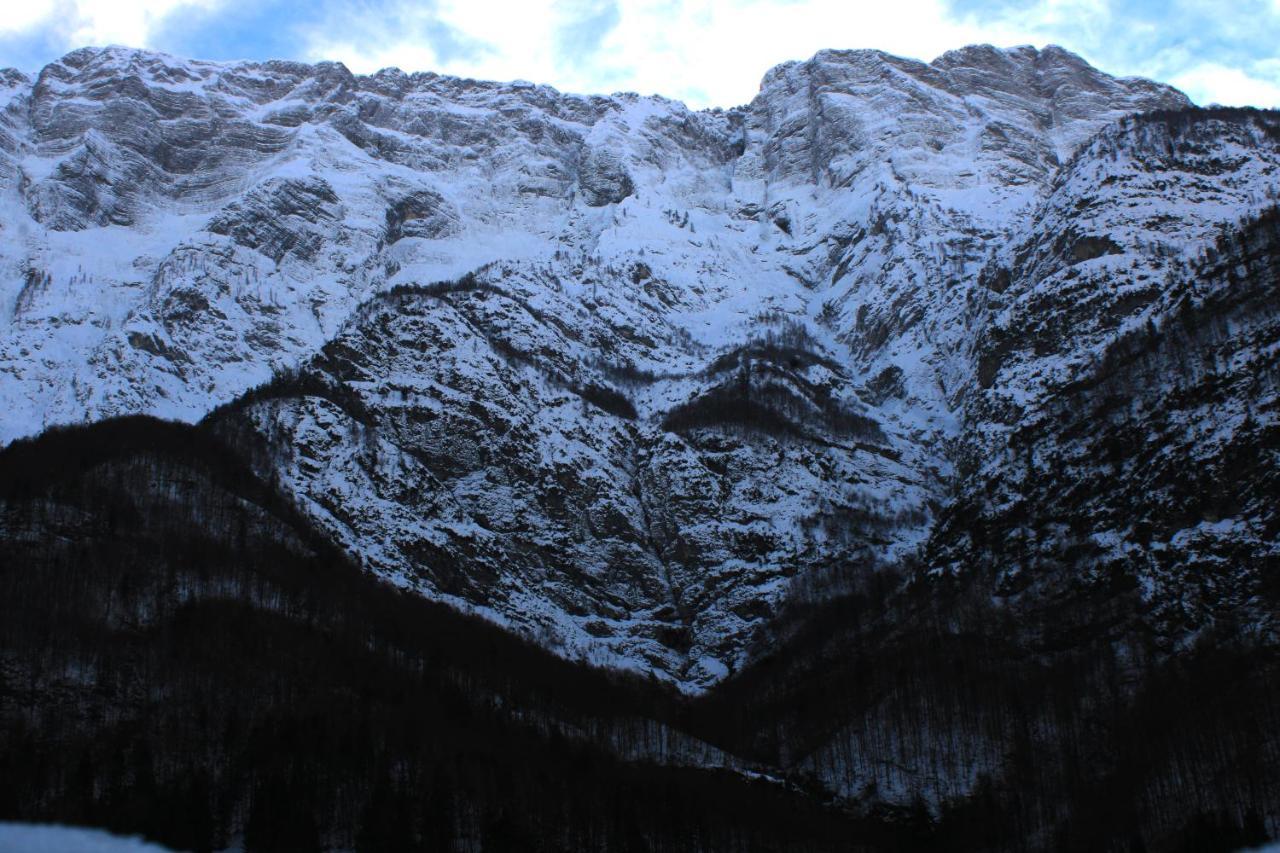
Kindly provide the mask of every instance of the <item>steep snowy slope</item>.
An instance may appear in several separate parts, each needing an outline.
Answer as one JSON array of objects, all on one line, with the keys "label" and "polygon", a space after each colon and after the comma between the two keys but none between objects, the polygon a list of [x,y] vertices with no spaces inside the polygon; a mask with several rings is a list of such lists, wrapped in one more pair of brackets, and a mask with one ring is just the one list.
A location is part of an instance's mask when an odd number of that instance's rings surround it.
[{"label": "steep snowy slope", "polygon": [[[548,273],[526,276],[500,265],[456,286],[398,290],[369,304],[299,377],[258,392],[239,413],[269,445],[264,464],[296,492],[319,521],[373,569],[430,593],[485,608],[556,647],[605,661],[709,684],[743,662],[751,634],[781,601],[786,579],[850,560],[893,561],[924,537],[929,480],[911,467],[857,397],[846,397],[850,374],[793,326],[774,331],[762,320],[759,339],[714,357],[681,337],[658,317],[630,305],[640,323],[602,324],[598,307]],[[617,365],[667,357],[664,377],[629,377]],[[235,432],[237,445],[253,446],[258,439]],[[636,328],[654,335],[637,341]]]},{"label": "steep snowy slope", "polygon": [[[771,71],[753,105],[727,113],[695,113],[661,98],[569,96],[526,84],[493,84],[393,71],[357,78],[337,64],[214,64],[114,48],[80,50],[43,69],[34,81],[8,72],[4,118],[5,295],[11,307],[6,339],[5,437],[28,434],[44,424],[139,410],[193,418],[320,346],[363,298],[393,282],[451,279],[491,261],[590,255],[615,268],[643,250],[657,256],[647,263],[683,297],[676,322],[701,342],[722,345],[733,323],[774,307],[804,316],[822,308],[808,290],[839,272],[846,286],[829,312],[848,305],[841,333],[859,308],[872,331],[891,324],[893,306],[916,294],[909,283],[963,266],[964,253],[942,250],[1025,209],[1051,176],[1061,156],[1107,121],[1133,110],[1182,104],[1180,94],[1142,81],[1113,81],[1061,50],[969,48],[925,65],[869,51],[830,52]],[[931,251],[906,252],[877,242],[848,258],[857,234],[901,217],[930,235]],[[856,273],[890,257],[906,266],[869,288]]]},{"label": "steep snowy slope", "polygon": [[140,411],[194,421],[276,375],[277,379],[215,420],[291,491],[315,522],[380,575],[496,619],[563,651],[703,688],[745,664],[764,627],[791,594],[834,595],[853,577],[941,552],[934,520],[975,477],[969,458],[1002,467],[1009,432],[1034,421],[1060,387],[1166,299],[1168,276],[1223,229],[1265,206],[1277,147],[1265,121],[1223,121],[1172,141],[1130,113],[1187,106],[1179,92],[1147,81],[1111,79],[1062,49],[970,47],[925,64],[872,51],[829,51],[770,71],[750,106],[698,113],[661,98],[572,96],[524,83],[494,84],[389,70],[360,78],[333,64],[195,62],[119,48],[78,50],[30,78],[5,75],[0,280],[8,321],[0,337],[0,438],[28,435],[48,424]]},{"label": "steep snowy slope", "polygon": [[[39,432],[51,424],[150,412],[199,426],[121,420],[14,445],[6,464],[23,475],[2,505],[1,542],[23,568],[7,581],[54,600],[83,543],[99,543],[110,601],[134,601],[139,588],[106,579],[151,570],[180,623],[189,584],[219,594],[196,559],[212,540],[228,578],[243,560],[275,572],[263,512],[377,578],[482,617],[569,658],[644,676],[595,721],[505,694],[512,681],[501,653],[479,665],[493,686],[475,688],[466,709],[497,708],[610,756],[735,768],[771,789],[839,797],[840,809],[905,832],[986,849],[1188,849],[1229,823],[1243,840],[1277,832],[1277,613],[1280,612],[1280,114],[1191,107],[1181,93],[1149,81],[1111,78],[1061,49],[975,47],[924,64],[872,51],[826,51],[768,72],[753,103],[733,110],[696,112],[661,98],[568,96],[526,83],[496,84],[387,70],[365,78],[335,64],[204,63],[126,49],[82,49],[43,69],[36,78],[0,72],[0,442]],[[1,676],[68,694],[87,689],[74,666],[27,669],[22,655]],[[334,608],[302,581],[285,611],[313,634],[310,612]],[[565,682],[590,694],[602,676],[550,656]],[[24,460],[57,460],[59,443],[89,453],[61,460],[56,488]],[[189,491],[225,467],[249,485],[229,498],[221,489]],[[112,626],[87,593],[58,612]],[[178,470],[155,461],[145,435],[169,435]],[[476,687],[471,648],[441,678]],[[122,431],[134,443],[105,466],[97,444]],[[448,661],[450,627],[414,653]],[[498,636],[493,626],[455,615],[468,637]],[[38,646],[49,620],[32,617],[20,641]],[[362,597],[400,595],[356,573]],[[241,800],[221,804],[227,833]],[[361,648],[365,622],[342,623]]]},{"label": "steep snowy slope", "polygon": [[[5,438],[37,431],[43,424],[142,410],[193,419],[317,348],[334,333],[360,300],[393,280],[455,277],[495,258],[551,257],[563,236],[572,242],[593,243],[611,214],[597,206],[624,195],[613,146],[620,137],[668,172],[687,163],[680,191],[693,194],[724,157],[721,117],[692,115],[679,104],[573,97],[526,85],[499,85],[389,72],[360,80],[336,65],[214,65],[119,49],[79,51],[48,67],[26,88],[16,83],[7,106],[4,175],[8,325],[5,337]],[[652,145],[633,131],[653,115]],[[679,132],[679,148],[664,138],[667,123]]]}]

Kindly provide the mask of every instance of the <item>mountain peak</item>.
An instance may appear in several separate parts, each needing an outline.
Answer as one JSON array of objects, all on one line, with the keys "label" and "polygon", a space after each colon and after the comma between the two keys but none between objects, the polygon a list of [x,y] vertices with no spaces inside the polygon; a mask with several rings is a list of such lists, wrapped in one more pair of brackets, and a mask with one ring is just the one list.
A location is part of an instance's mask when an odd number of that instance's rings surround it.
[{"label": "mountain peak", "polygon": [[[77,50],[30,79],[9,74],[0,131],[0,441],[47,432],[0,453],[0,699],[0,750],[30,814],[74,820],[135,814],[136,792],[190,789],[196,810],[161,796],[155,808],[184,826],[210,825],[211,795],[227,831],[178,848],[529,848],[509,786],[470,772],[510,753],[530,762],[524,782],[548,795],[532,828],[585,820],[581,843],[551,837],[545,849],[681,848],[818,850],[792,827],[812,827],[835,848],[925,846],[1064,849],[1244,847],[1263,838],[1221,835],[1227,816],[1255,807],[1276,827],[1275,668],[1278,628],[1280,353],[1280,114],[1192,108],[1169,86],[1108,76],[1060,48],[970,46],[925,63],[871,50],[831,50],[772,69],[748,106],[701,112],[658,97],[569,95],[544,86],[289,62],[206,63],[120,47]],[[736,819],[717,845],[699,805],[661,789],[697,827],[665,841],[629,818],[616,845],[595,820],[640,790],[628,782],[597,801],[551,784],[543,756],[610,778],[632,761],[694,765],[687,791],[742,770],[754,780],[744,810],[788,791],[850,819],[850,831],[789,808],[781,844],[753,844]],[[333,796],[308,800],[305,765],[276,760],[287,707],[303,714],[290,754],[340,755]],[[630,671],[648,680],[639,703],[589,685],[576,661]],[[321,830],[294,801],[377,828],[402,813],[406,836]],[[246,811],[298,827],[298,842],[236,824]],[[500,807],[493,828],[476,823],[472,793],[485,789]],[[548,740],[545,753],[505,747],[489,730]],[[174,735],[152,771],[148,738],[157,719]],[[441,800],[440,765],[460,767],[460,799]],[[192,731],[236,740],[222,754],[190,739]],[[420,598],[484,619],[439,620]],[[356,728],[329,727],[315,709],[354,715]],[[1208,836],[1181,827],[1200,808]],[[248,679],[243,695],[218,686],[230,676]],[[524,655],[502,630],[542,647]]]},{"label": "mountain peak", "polygon": [[[322,528],[363,555],[369,570],[433,596],[509,620],[517,631],[555,638],[567,653],[623,662],[696,690],[732,672],[789,588],[789,574],[839,564],[851,546],[897,561],[924,541],[949,459],[937,451],[958,439],[962,401],[1008,365],[993,354],[979,368],[970,362],[987,298],[977,282],[992,253],[1031,226],[1077,144],[1126,114],[1184,103],[1169,90],[1135,86],[1054,51],[975,45],[925,63],[873,50],[832,50],[771,70],[753,103],[728,112],[696,111],[659,97],[566,95],[544,85],[468,81],[430,73],[355,75],[340,63],[207,63],[119,47],[77,50],[47,68],[0,130],[0,176],[6,188],[0,282],[11,313],[0,347],[5,439],[61,423],[141,412],[194,421],[239,398],[245,426],[302,455],[280,457],[276,473]],[[1041,261],[1047,271],[1067,258],[1113,248],[1083,235]]]}]

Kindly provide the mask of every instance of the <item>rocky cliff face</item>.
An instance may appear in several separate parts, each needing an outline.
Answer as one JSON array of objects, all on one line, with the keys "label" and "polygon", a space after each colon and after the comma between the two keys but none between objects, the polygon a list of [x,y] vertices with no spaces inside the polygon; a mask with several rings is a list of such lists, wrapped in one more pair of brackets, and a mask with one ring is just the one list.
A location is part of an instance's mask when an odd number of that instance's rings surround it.
[{"label": "rocky cliff face", "polygon": [[[981,517],[1033,499],[1035,470],[1066,452],[1067,436],[1046,426],[1109,350],[1146,328],[1164,328],[1202,253],[1231,225],[1266,207],[1278,146],[1271,116],[1130,119],[1134,112],[1183,109],[1186,98],[1165,86],[1103,75],[1064,50],[968,48],[924,64],[870,51],[831,51],[769,71],[751,105],[701,114],[661,98],[572,96],[528,84],[492,84],[390,70],[361,78],[334,64],[194,62],[122,49],[76,51],[31,78],[8,74],[0,151],[6,327],[0,340],[6,439],[53,424],[137,411],[194,420],[277,377],[215,417],[319,526],[380,576],[495,619],[566,654],[653,673],[696,690],[745,665],[766,624],[798,590],[821,597],[884,565],[962,572],[981,547],[951,519],[978,504]],[[1018,589],[1035,573],[1031,556],[1001,568],[996,588]],[[1095,547],[1119,559],[1129,541],[1112,527],[1088,530]],[[1135,568],[1154,601],[1182,595]],[[1015,533],[1049,549],[1069,547],[1044,531]],[[1054,578],[1113,571],[1097,560]]]},{"label": "rocky cliff face", "polygon": [[[195,62],[124,49],[78,50],[31,77],[0,74],[0,441],[32,435],[51,425],[139,412],[193,422],[288,507],[290,528],[306,529],[380,579],[495,622],[567,658],[635,671],[700,698],[693,712],[655,711],[641,727],[696,734],[698,761],[790,775],[868,809],[980,809],[945,813],[956,833],[998,820],[1041,833],[1030,846],[1097,847],[1087,827],[1121,825],[1168,840],[1185,812],[1271,800],[1274,694],[1253,677],[1238,706],[1196,718],[1163,716],[1158,707],[1213,668],[1211,646],[1266,673],[1277,647],[1277,213],[1280,117],[1266,111],[1193,109],[1179,92],[1148,81],[1108,77],[1062,49],[966,47],[926,64],[871,51],[831,51],[769,71],[751,105],[699,113],[662,98],[573,96],[529,84],[496,84],[387,70],[362,78],[335,64]],[[42,528],[28,489],[4,504],[10,536],[38,563]],[[1212,790],[1169,768],[1190,767],[1223,783]],[[1138,805],[1120,820],[1109,812],[1108,792]],[[1125,734],[1144,725],[1160,732],[1157,749]],[[129,483],[149,510],[156,482]]]}]

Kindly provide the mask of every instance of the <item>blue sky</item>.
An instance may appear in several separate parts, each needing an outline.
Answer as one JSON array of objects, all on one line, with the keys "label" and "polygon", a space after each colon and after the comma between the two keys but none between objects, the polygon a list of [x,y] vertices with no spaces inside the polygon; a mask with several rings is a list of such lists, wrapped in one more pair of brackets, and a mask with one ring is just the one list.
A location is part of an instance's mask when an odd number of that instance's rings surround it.
[{"label": "blue sky", "polygon": [[93,44],[122,44],[206,59],[272,58],[340,60],[359,73],[388,66],[494,79],[526,79],[577,92],[639,91],[680,98],[695,106],[730,106],[749,101],[766,69],[782,61],[807,58],[821,48],[875,47],[924,60],[969,43],[1063,45],[1110,73],[1147,76],[1179,86],[1198,102],[1280,107],[1280,0],[911,0],[524,0],[518,3],[487,0],[315,0],[305,3],[282,0],[14,0],[0,17],[0,65],[32,71],[73,48]]}]

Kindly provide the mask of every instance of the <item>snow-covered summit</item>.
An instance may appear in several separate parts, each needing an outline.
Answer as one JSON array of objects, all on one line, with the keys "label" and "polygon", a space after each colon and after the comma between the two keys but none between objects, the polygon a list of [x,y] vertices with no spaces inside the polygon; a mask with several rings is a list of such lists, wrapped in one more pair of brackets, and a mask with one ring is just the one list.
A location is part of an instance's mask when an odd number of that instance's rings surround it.
[{"label": "snow-covered summit", "polygon": [[[1195,245],[1150,251],[1150,234],[1194,234],[1196,244],[1263,207],[1276,145],[1264,130],[1207,135],[1199,166],[1178,171],[1177,193],[1156,216],[1130,209],[1159,190],[1123,138],[1131,113],[1187,108],[1183,94],[1147,80],[1110,78],[1061,48],[974,46],[923,63],[873,51],[828,51],[769,71],[750,105],[702,112],[661,97],[572,95],[525,82],[495,83],[389,69],[356,76],[339,63],[201,62],[125,48],[79,49],[30,77],[5,71],[0,82],[0,441],[31,434],[47,426],[139,411],[194,421],[283,371],[300,370],[222,416],[221,429],[273,449],[256,455],[320,527],[387,578],[508,623],[570,653],[652,672],[692,688],[714,682],[746,660],[760,629],[798,589],[823,590],[855,572],[917,560],[961,479],[957,448],[986,447],[1012,404],[1030,419],[1059,367],[1080,362],[1069,338],[1025,353],[999,336],[1022,323],[1038,287],[1084,287],[1082,302],[1122,314],[1139,303],[1101,296],[1107,285],[1078,271],[1191,253]],[[1120,328],[1096,315],[1080,343],[1092,352]],[[1120,258],[1090,239],[1111,228]],[[1077,241],[1056,245],[1075,222]]]}]

